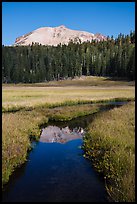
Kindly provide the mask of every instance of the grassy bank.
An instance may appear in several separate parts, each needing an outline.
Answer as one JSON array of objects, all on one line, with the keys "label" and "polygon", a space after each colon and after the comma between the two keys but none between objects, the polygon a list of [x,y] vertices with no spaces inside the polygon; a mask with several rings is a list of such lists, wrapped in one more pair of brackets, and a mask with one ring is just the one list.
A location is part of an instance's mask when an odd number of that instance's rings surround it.
[{"label": "grassy bank", "polygon": [[40,129],[41,125],[45,124],[50,120],[58,120],[63,121],[70,120],[77,117],[86,115],[97,112],[99,110],[99,106],[84,105],[83,105],[76,106],[72,106],[68,106],[56,108],[48,108],[41,106],[38,107],[34,110],[30,111],[20,110],[20,112],[10,113],[3,113],[2,118],[2,183],[5,184],[9,179],[9,177],[15,169],[18,166],[24,163],[26,160],[28,150],[31,148],[31,139],[39,139],[40,133]]},{"label": "grassy bank", "polygon": [[40,131],[38,125],[41,121],[42,119],[45,120],[41,115],[35,112],[32,113],[28,112],[26,114],[25,110],[24,112],[3,114],[2,117],[2,182],[3,184],[7,182],[9,180],[9,176],[11,175],[15,168],[26,161],[27,153],[31,146],[30,140],[33,136],[37,137],[40,135]]},{"label": "grassy bank", "polygon": [[94,167],[104,176],[107,190],[113,200],[116,201],[132,202],[135,201],[135,109],[134,104],[135,103],[131,102],[119,108],[115,108],[112,110],[99,114],[95,117],[93,122],[89,126],[88,133],[84,139],[84,143],[83,147],[85,151],[85,156],[93,161]]},{"label": "grassy bank", "polygon": [[[12,173],[16,167],[25,162],[27,154],[27,152],[31,147],[30,139],[34,138],[38,139],[40,135],[40,126],[43,124],[48,122],[48,120],[63,121],[70,120],[77,117],[87,115],[99,111],[99,102],[108,101],[115,101],[134,100],[135,96],[135,89],[133,82],[121,81],[113,81],[107,78],[100,77],[87,77],[78,79],[38,84],[29,84],[29,86],[25,84],[11,85],[4,85],[2,88],[2,154],[2,184],[6,183],[9,179],[9,177]],[[95,107],[90,104],[94,102],[98,103]]]}]

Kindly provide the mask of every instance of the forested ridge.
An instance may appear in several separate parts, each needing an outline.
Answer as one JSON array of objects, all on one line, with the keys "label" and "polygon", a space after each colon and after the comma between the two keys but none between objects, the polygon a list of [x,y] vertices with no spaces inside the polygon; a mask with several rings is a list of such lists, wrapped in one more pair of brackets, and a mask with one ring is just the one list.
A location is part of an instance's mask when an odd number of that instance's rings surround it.
[{"label": "forested ridge", "polygon": [[126,78],[130,80],[135,80],[135,32],[130,32],[130,34],[128,35],[119,34],[116,39],[107,37],[107,41],[103,41],[97,42],[98,41],[86,42],[83,43],[79,42],[75,43],[71,41],[68,45],[61,45],[61,44],[56,47],[52,46],[45,46],[34,43],[29,46],[2,46],[2,83],[31,83],[48,81],[53,80],[65,79],[69,77],[73,78],[77,76],[85,75],[117,77]]}]

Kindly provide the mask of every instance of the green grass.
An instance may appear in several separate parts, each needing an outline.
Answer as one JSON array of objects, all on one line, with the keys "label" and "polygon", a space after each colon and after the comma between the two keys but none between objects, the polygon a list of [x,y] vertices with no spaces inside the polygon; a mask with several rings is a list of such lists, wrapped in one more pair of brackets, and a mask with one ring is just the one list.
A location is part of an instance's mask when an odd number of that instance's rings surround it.
[{"label": "green grass", "polygon": [[89,125],[88,132],[84,139],[84,143],[83,147],[85,151],[85,157],[93,161],[94,166],[98,172],[104,175],[107,190],[109,194],[113,201],[126,202],[131,202],[135,201],[135,109],[134,104],[135,103],[131,102],[119,108],[115,108],[112,110],[99,114],[95,117],[93,122]]}]

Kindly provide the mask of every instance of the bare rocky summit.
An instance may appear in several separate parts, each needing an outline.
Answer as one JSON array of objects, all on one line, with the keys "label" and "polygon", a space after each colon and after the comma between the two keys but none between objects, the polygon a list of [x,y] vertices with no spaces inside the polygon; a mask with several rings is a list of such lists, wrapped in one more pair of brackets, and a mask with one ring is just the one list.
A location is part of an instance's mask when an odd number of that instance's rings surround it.
[{"label": "bare rocky summit", "polygon": [[47,45],[56,46],[61,43],[62,44],[66,44],[66,45],[72,40],[73,42],[77,42],[81,41],[82,42],[95,40],[99,41],[108,39],[103,35],[99,33],[95,34],[84,31],[72,30],[67,28],[63,25],[60,26],[56,27],[42,27],[35,30],[17,38],[14,44],[15,45],[30,45],[33,43],[38,43],[43,45]]}]

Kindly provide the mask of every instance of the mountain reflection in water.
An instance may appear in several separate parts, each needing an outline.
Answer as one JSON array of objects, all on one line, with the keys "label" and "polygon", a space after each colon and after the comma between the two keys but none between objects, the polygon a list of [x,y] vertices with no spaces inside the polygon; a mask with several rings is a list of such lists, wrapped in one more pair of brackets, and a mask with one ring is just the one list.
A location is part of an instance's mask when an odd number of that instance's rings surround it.
[{"label": "mountain reflection in water", "polygon": [[71,140],[78,139],[78,138],[82,138],[85,132],[83,128],[79,127],[74,127],[76,128],[71,129],[67,126],[63,128],[60,128],[56,126],[49,126],[45,128],[42,131],[41,137],[40,138],[40,142],[44,142],[51,143],[55,142],[60,143],[65,143]]}]

